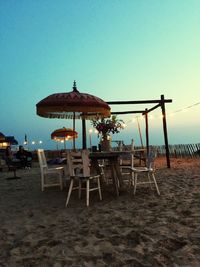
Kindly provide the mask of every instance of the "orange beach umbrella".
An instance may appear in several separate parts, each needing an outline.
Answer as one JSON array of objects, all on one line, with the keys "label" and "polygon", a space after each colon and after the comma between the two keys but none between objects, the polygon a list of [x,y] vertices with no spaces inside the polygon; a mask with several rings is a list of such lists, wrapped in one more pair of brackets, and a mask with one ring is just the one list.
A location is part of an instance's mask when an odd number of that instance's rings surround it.
[{"label": "orange beach umbrella", "polygon": [[73,137],[77,138],[78,137],[78,133],[74,130],[70,128],[66,128],[64,127],[60,129],[58,129],[56,130],[51,133],[51,138],[53,139],[57,138],[60,139],[58,138],[68,139],[72,139]]},{"label": "orange beach umbrella", "polygon": [[78,133],[74,130],[70,128],[68,128],[62,127],[64,128],[58,129],[56,130],[51,133],[51,139],[53,139],[57,141],[64,141],[64,144],[66,150],[66,145],[65,141],[68,140],[75,138],[79,137],[78,136]]}]

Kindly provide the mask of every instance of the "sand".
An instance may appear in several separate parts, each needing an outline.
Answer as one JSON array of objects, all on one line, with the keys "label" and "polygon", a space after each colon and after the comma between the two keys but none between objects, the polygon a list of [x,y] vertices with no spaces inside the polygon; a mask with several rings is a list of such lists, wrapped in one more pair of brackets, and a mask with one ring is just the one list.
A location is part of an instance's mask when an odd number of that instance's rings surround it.
[{"label": "sand", "polygon": [[85,204],[85,197],[79,201],[77,191],[73,193],[67,209],[65,205],[67,189],[61,192],[58,188],[50,188],[42,193],[40,189],[40,172],[38,167],[34,167],[30,170],[20,170],[16,173],[22,177],[18,180],[6,180],[5,178],[13,174],[4,171],[0,173],[0,266],[18,267],[27,266],[52,266],[56,267],[67,266],[137,266],[168,266],[195,267],[200,266],[200,159],[173,159],[171,169],[167,169],[164,162],[161,158],[157,163],[158,169],[156,175],[161,195],[159,196],[147,186],[138,188],[135,197],[129,190],[124,190],[118,198],[114,194],[111,186],[103,189],[103,200],[99,201],[98,195],[94,193],[91,196],[91,205],[88,209]]}]

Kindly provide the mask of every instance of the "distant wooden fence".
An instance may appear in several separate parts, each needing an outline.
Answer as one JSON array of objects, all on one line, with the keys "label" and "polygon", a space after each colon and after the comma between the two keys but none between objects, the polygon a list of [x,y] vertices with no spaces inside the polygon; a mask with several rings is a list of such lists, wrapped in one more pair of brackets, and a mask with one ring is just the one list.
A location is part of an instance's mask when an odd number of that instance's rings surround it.
[{"label": "distant wooden fence", "polygon": [[[170,157],[181,158],[185,158],[189,157],[192,158],[196,157],[200,157],[200,143],[196,144],[183,144],[173,145],[169,145],[169,149]],[[159,155],[161,156],[165,155],[165,147],[164,145],[162,146],[154,146],[154,147],[157,151],[159,157]]]},{"label": "distant wooden fence", "polygon": [[[170,158],[196,158],[200,157],[200,143],[196,144],[185,144],[169,145],[169,150]],[[157,152],[157,156],[165,156],[166,151],[165,150],[165,146],[163,145],[161,146],[150,146],[150,149],[155,149]],[[128,145],[124,145],[123,151],[124,150],[130,150],[132,146]],[[140,149],[143,147],[135,146],[135,149]],[[114,150],[117,150],[117,147],[115,147]]]}]

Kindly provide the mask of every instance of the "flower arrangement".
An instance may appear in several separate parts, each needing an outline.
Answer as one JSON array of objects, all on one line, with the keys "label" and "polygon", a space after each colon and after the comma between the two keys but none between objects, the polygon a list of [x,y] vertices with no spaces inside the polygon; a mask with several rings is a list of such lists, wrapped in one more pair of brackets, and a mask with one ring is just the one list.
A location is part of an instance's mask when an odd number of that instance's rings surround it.
[{"label": "flower arrangement", "polygon": [[103,119],[92,120],[91,123],[94,128],[98,131],[98,137],[100,133],[103,136],[109,135],[110,133],[115,134],[115,133],[119,133],[121,129],[124,129],[124,124],[123,120],[118,119],[116,115],[115,117],[114,115],[110,117],[112,118],[107,119],[103,118]]}]

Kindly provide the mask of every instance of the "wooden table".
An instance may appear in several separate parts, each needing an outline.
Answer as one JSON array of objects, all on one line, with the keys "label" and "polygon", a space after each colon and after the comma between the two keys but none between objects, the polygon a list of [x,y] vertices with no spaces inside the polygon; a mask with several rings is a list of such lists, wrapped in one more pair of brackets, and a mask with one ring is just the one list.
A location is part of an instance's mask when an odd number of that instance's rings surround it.
[{"label": "wooden table", "polygon": [[112,175],[113,183],[114,184],[117,196],[119,196],[119,189],[123,186],[123,182],[119,164],[119,158],[122,154],[123,155],[128,153],[124,151],[103,151],[101,152],[91,152],[89,156],[91,160],[91,164],[95,167],[98,172],[100,173],[100,169],[99,167],[98,160],[105,159],[109,160],[110,164],[111,171]]}]

